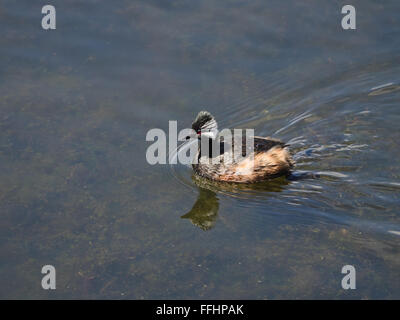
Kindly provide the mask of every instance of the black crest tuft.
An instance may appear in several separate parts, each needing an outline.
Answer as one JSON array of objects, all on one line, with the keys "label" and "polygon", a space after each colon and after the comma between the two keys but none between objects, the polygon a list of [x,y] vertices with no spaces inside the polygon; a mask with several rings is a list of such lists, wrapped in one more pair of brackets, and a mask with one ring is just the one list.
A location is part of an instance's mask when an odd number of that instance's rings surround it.
[{"label": "black crest tuft", "polygon": [[206,128],[207,129],[211,129],[215,126],[216,128],[216,122],[213,116],[207,111],[200,111],[192,124],[192,129],[196,131],[197,132],[202,129]]}]

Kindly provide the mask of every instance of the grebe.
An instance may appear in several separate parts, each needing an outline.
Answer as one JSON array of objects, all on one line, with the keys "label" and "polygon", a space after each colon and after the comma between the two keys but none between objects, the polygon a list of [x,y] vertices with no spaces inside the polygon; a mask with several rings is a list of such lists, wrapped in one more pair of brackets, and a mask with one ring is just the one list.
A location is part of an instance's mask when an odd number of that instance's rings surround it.
[{"label": "grebe", "polygon": [[[245,157],[235,162],[233,158],[231,163],[224,163],[224,143],[219,139],[218,126],[214,117],[208,111],[200,111],[192,124],[192,128],[196,133],[196,138],[207,137],[209,144],[209,154],[207,155],[201,152],[201,144],[199,141],[197,155],[198,163],[191,164],[196,175],[217,181],[240,183],[253,183],[278,177],[289,174],[294,165],[294,161],[291,156],[285,143],[277,139],[254,136],[254,158],[252,159],[246,153],[246,136],[242,140],[242,153]],[[212,163],[210,155],[213,146],[219,147],[219,152],[214,156],[218,158]],[[232,140],[232,151],[234,148],[234,140]],[[186,139],[191,139],[189,135]]]}]

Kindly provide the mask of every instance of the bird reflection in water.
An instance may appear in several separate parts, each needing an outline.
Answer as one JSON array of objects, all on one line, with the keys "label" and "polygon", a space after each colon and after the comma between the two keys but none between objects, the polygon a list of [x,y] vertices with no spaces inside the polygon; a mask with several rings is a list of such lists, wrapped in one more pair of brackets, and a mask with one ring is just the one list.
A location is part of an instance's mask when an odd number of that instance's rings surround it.
[{"label": "bird reflection in water", "polygon": [[184,214],[181,218],[188,219],[196,226],[205,231],[207,231],[213,228],[217,221],[219,208],[219,199],[217,195],[218,190],[229,194],[234,197],[245,196],[250,202],[252,196],[260,196],[260,194],[267,197],[273,192],[279,192],[283,191],[285,186],[289,184],[291,179],[287,179],[286,177],[282,177],[256,184],[236,184],[212,181],[193,174],[192,179],[197,186],[199,191],[198,197],[192,208],[188,213]]},{"label": "bird reflection in water", "polygon": [[197,200],[190,211],[180,218],[186,219],[190,219],[192,223],[200,228],[205,231],[211,229],[215,224],[217,219],[219,207],[219,200],[215,192],[199,187],[199,194]]}]

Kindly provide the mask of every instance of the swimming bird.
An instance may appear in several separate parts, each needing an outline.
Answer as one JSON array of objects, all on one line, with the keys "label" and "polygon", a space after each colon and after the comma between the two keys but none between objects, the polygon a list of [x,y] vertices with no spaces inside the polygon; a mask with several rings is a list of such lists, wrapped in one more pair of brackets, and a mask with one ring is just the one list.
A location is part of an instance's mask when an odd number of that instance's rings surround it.
[{"label": "swimming bird", "polygon": [[[253,136],[254,148],[249,155],[247,151],[250,149],[246,147],[246,136],[242,137],[242,158],[237,160],[231,157],[231,162],[225,161],[227,155],[224,149],[224,142],[218,130],[218,125],[213,115],[207,111],[200,111],[192,124],[192,128],[195,132],[192,136],[187,136],[186,139],[196,138],[202,141],[198,146],[197,155],[196,153],[197,162],[192,164],[195,174],[212,180],[237,183],[254,183],[270,179],[289,174],[295,163],[290,154],[286,144],[280,140],[267,137]],[[235,138],[227,142],[234,153],[235,143]],[[209,145],[207,149],[204,146],[203,141]]]}]

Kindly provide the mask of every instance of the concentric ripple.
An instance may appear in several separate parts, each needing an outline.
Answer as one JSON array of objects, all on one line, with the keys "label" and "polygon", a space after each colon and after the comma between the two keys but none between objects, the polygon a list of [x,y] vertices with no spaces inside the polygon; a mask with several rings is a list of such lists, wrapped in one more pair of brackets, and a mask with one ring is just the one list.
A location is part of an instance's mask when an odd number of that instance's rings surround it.
[{"label": "concentric ripple", "polygon": [[[396,121],[400,115],[386,102],[399,98],[399,72],[384,67],[387,63],[381,62],[379,79],[388,78],[387,84],[376,84],[370,74],[379,68],[368,65],[358,66],[341,74],[335,74],[301,83],[289,89],[287,84],[282,79],[283,70],[276,76],[278,80],[258,89],[252,97],[248,97],[226,108],[226,113],[215,113],[220,128],[254,128],[256,135],[276,137],[288,143],[292,154],[297,166],[289,178],[283,177],[256,184],[231,184],[211,181],[194,175],[190,166],[180,165],[170,165],[170,172],[176,181],[186,186],[189,192],[196,192],[201,187],[214,192],[229,205],[239,206],[257,213],[257,219],[263,220],[269,213],[290,214],[291,218],[296,215],[302,223],[311,223],[328,221],[391,234],[395,236],[399,234],[400,226],[396,215],[387,214],[386,205],[398,199],[392,194],[398,192],[399,176],[393,182],[394,172],[399,169],[399,163],[393,164],[390,170],[379,171],[379,182],[370,182],[376,174],[364,169],[366,161],[377,161],[377,167],[385,168],[385,161],[390,161],[395,156],[396,149],[389,150],[383,146],[380,139],[389,124],[382,121],[385,112],[393,112],[393,119],[384,121]],[[178,152],[184,152],[188,145],[184,142],[171,157],[176,157]],[[392,143],[390,137],[384,143]]]}]

